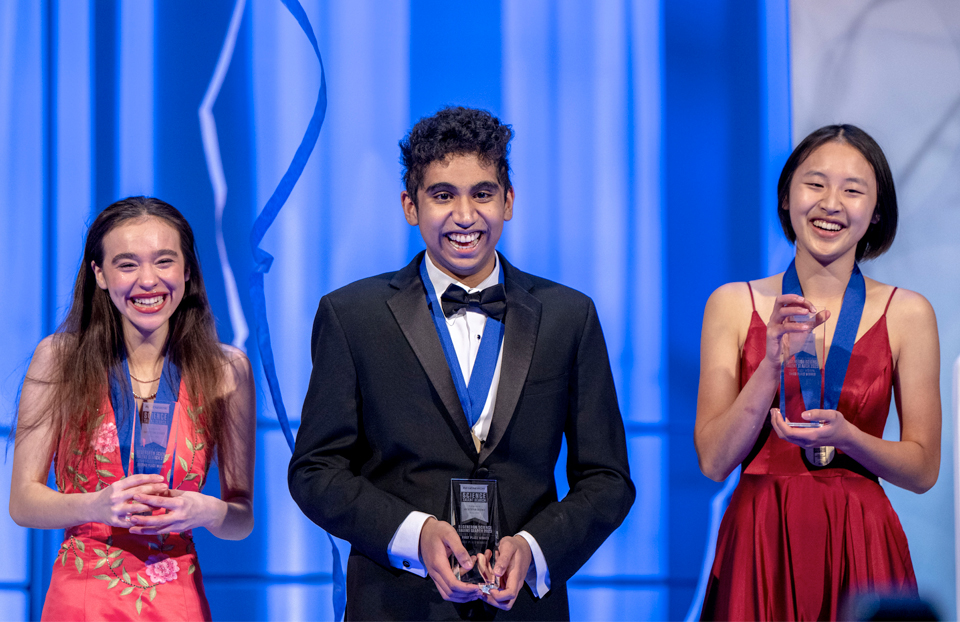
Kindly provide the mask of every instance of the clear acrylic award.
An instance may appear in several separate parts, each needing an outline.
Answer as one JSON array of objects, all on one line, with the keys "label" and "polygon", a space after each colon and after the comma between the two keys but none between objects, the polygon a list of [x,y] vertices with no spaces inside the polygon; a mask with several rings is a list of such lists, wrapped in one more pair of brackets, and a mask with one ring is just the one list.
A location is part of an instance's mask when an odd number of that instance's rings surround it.
[{"label": "clear acrylic award", "polygon": [[823,423],[803,419],[801,415],[804,411],[821,408],[822,384],[822,374],[817,354],[817,340],[823,343],[824,325],[816,326],[816,310],[808,314],[791,316],[787,321],[805,325],[806,330],[802,332],[792,332],[784,334],[782,338],[782,359],[780,379],[780,411],[787,424],[792,427],[820,427]]},{"label": "clear acrylic award", "polygon": [[134,454],[135,473],[154,474],[160,474],[163,465],[172,422],[174,404],[144,402],[140,417],[140,442]]},{"label": "clear acrylic award", "polygon": [[455,557],[451,556],[452,569],[457,579],[466,583],[477,584],[484,593],[488,593],[492,589],[500,587],[493,571],[496,560],[497,546],[500,539],[497,482],[492,480],[451,479],[451,522],[475,565],[469,570],[462,569]]}]

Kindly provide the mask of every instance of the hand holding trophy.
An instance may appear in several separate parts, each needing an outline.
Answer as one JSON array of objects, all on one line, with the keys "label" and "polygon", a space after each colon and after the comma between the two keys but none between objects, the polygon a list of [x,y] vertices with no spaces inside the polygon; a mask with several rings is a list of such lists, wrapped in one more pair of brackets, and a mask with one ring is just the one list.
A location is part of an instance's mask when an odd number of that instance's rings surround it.
[{"label": "hand holding trophy", "polygon": [[499,581],[493,570],[496,562],[497,548],[500,537],[497,482],[492,480],[451,479],[451,523],[473,561],[473,567],[468,570],[462,569],[455,556],[451,556],[451,565],[456,578],[465,583],[476,584],[484,594],[489,594],[490,590],[500,588]]},{"label": "hand holding trophy", "polygon": [[[823,373],[817,348],[819,341],[821,353],[825,343],[825,334],[824,323],[817,323],[818,308],[813,307],[808,314],[790,316],[786,322],[806,325],[810,329],[800,332],[786,332],[782,338],[782,359],[780,379],[780,411],[788,426],[799,428],[821,428],[824,422],[805,419],[801,416],[805,411],[823,408]],[[834,447],[809,447],[804,450],[807,460],[815,466],[822,467],[830,463],[835,455]]]},{"label": "hand holding trophy", "polygon": [[818,331],[820,343],[823,343],[824,330],[823,324],[817,325],[817,308],[812,308],[808,314],[790,316],[786,321],[787,324],[803,325],[806,330],[799,332],[785,332],[782,337],[782,354],[780,380],[780,410],[787,424],[792,427],[820,427],[822,422],[805,420],[801,414],[808,410],[821,408],[822,374],[817,351]]}]

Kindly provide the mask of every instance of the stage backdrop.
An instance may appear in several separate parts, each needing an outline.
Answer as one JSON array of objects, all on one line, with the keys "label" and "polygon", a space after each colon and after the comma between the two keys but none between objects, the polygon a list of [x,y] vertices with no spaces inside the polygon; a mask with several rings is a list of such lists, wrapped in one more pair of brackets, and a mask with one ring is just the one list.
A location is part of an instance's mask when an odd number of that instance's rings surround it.
[{"label": "stage backdrop", "polygon": [[[574,619],[682,619],[691,603],[707,540],[707,508],[719,486],[700,475],[692,445],[701,314],[709,292],[724,282],[760,277],[781,245],[773,228],[772,182],[790,147],[786,0],[499,0],[453,3],[431,0],[311,0],[304,3],[324,60],[329,98],[325,124],[306,170],[262,245],[277,258],[266,278],[267,307],[285,402],[295,424],[309,375],[308,338],[317,302],[324,293],[360,277],[401,267],[422,244],[402,219],[397,142],[417,119],[448,103],[486,107],[516,127],[512,155],[517,202],[501,246],[512,263],[578,288],[593,296],[603,322],[626,426],[638,500],[627,521],[570,583]],[[180,208],[193,223],[223,342],[239,342],[260,369],[247,284],[253,263],[248,241],[251,224],[273,191],[302,138],[315,104],[322,74],[314,51],[281,0],[248,0],[240,9],[236,42],[220,91],[212,106],[227,191],[223,215],[223,252],[218,252],[215,197],[201,139],[198,111],[209,89],[236,4],[231,0],[199,3],[177,0],[5,0],[0,8],[0,256],[7,266],[8,302],[0,306],[0,421],[9,425],[18,388],[34,345],[61,321],[78,263],[83,232],[95,213],[120,196],[154,193]],[[330,550],[320,529],[302,518],[286,493],[287,452],[262,378],[259,396],[256,529],[248,540],[229,544],[198,533],[206,584],[215,616],[221,619],[331,619]],[[19,529],[6,516],[10,455],[0,472],[0,620],[37,618],[60,534]]]}]

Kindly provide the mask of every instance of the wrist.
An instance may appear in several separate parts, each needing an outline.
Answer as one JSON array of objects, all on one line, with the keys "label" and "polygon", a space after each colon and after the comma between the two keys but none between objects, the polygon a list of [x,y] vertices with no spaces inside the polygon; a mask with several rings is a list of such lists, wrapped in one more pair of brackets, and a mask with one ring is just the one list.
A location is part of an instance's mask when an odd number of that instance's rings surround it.
[{"label": "wrist", "polygon": [[229,512],[229,502],[213,497],[206,495],[202,496],[212,503],[212,507],[209,513],[210,517],[202,526],[213,533],[223,528],[226,522],[227,516]]},{"label": "wrist", "polygon": [[848,455],[856,453],[856,448],[859,443],[859,436],[864,433],[860,429],[853,425],[849,425],[849,421],[844,423],[848,424],[843,426],[842,432],[837,438],[834,445],[835,449],[839,450]]},{"label": "wrist", "polygon": [[521,535],[517,534],[512,537],[518,549],[525,551],[528,557],[532,557],[532,550],[527,540]]},{"label": "wrist", "polygon": [[432,516],[430,516],[422,523],[418,540],[418,557],[420,562],[423,563],[424,559],[423,552],[423,547],[424,537],[427,533],[432,523],[438,522],[436,518]]},{"label": "wrist", "polygon": [[780,357],[772,358],[768,355],[763,358],[753,375],[762,374],[762,377],[775,378],[779,387],[779,377],[781,366]]},{"label": "wrist", "polygon": [[105,494],[108,488],[104,488],[94,494],[86,494],[74,495],[61,493],[68,502],[73,498],[79,504],[74,508],[77,513],[77,524],[93,522],[108,524],[109,516],[102,516],[99,499],[100,495]]}]

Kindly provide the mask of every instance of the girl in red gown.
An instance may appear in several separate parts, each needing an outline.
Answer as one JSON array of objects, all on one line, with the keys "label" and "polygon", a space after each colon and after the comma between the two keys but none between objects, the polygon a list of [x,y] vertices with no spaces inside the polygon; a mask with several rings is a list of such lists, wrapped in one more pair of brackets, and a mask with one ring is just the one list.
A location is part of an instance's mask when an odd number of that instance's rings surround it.
[{"label": "girl in red gown", "polygon": [[[181,620],[210,619],[191,531],[202,526],[220,538],[243,539],[253,527],[252,492],[254,471],[255,401],[251,365],[241,351],[219,344],[202,279],[191,228],[178,210],[156,198],[134,197],[115,202],[98,215],[88,232],[70,311],[61,329],[39,343],[27,372],[20,399],[9,512],[20,526],[67,530],[57,557],[43,611],[43,620]],[[222,492],[219,499],[202,493],[208,466],[216,451]],[[50,460],[54,461],[56,491],[46,486]],[[164,412],[170,413],[167,427],[160,427]],[[153,468],[142,467],[152,454]]]},{"label": "girl in red gown", "polygon": [[[878,478],[921,494],[935,484],[939,472],[941,417],[938,334],[933,310],[924,296],[862,277],[855,262],[879,256],[891,245],[896,231],[897,207],[893,181],[884,155],[872,138],[852,125],[822,127],[802,141],[785,164],[778,185],[778,212],[786,237],[796,245],[796,257],[788,272],[747,283],[729,283],[714,292],[706,305],[702,333],[701,369],[695,439],[701,471],[720,482],[741,465],[741,476],[720,527],[714,563],[702,611],[703,620],[795,620],[838,619],[845,599],[864,591],[916,595],[917,587],[906,538]],[[841,367],[834,408],[809,409],[803,418],[823,424],[817,428],[788,427],[778,409],[782,336],[807,329],[787,318],[817,311],[819,360],[825,379],[846,355],[830,349],[834,340],[851,344],[845,376]],[[881,439],[893,394],[902,429],[899,442]],[[837,323],[845,304],[856,308],[854,290],[859,279],[862,305],[859,321]],[[832,461],[821,467],[810,448],[834,447]],[[797,280],[800,289],[787,293]],[[825,380],[824,401],[830,386]]]}]

